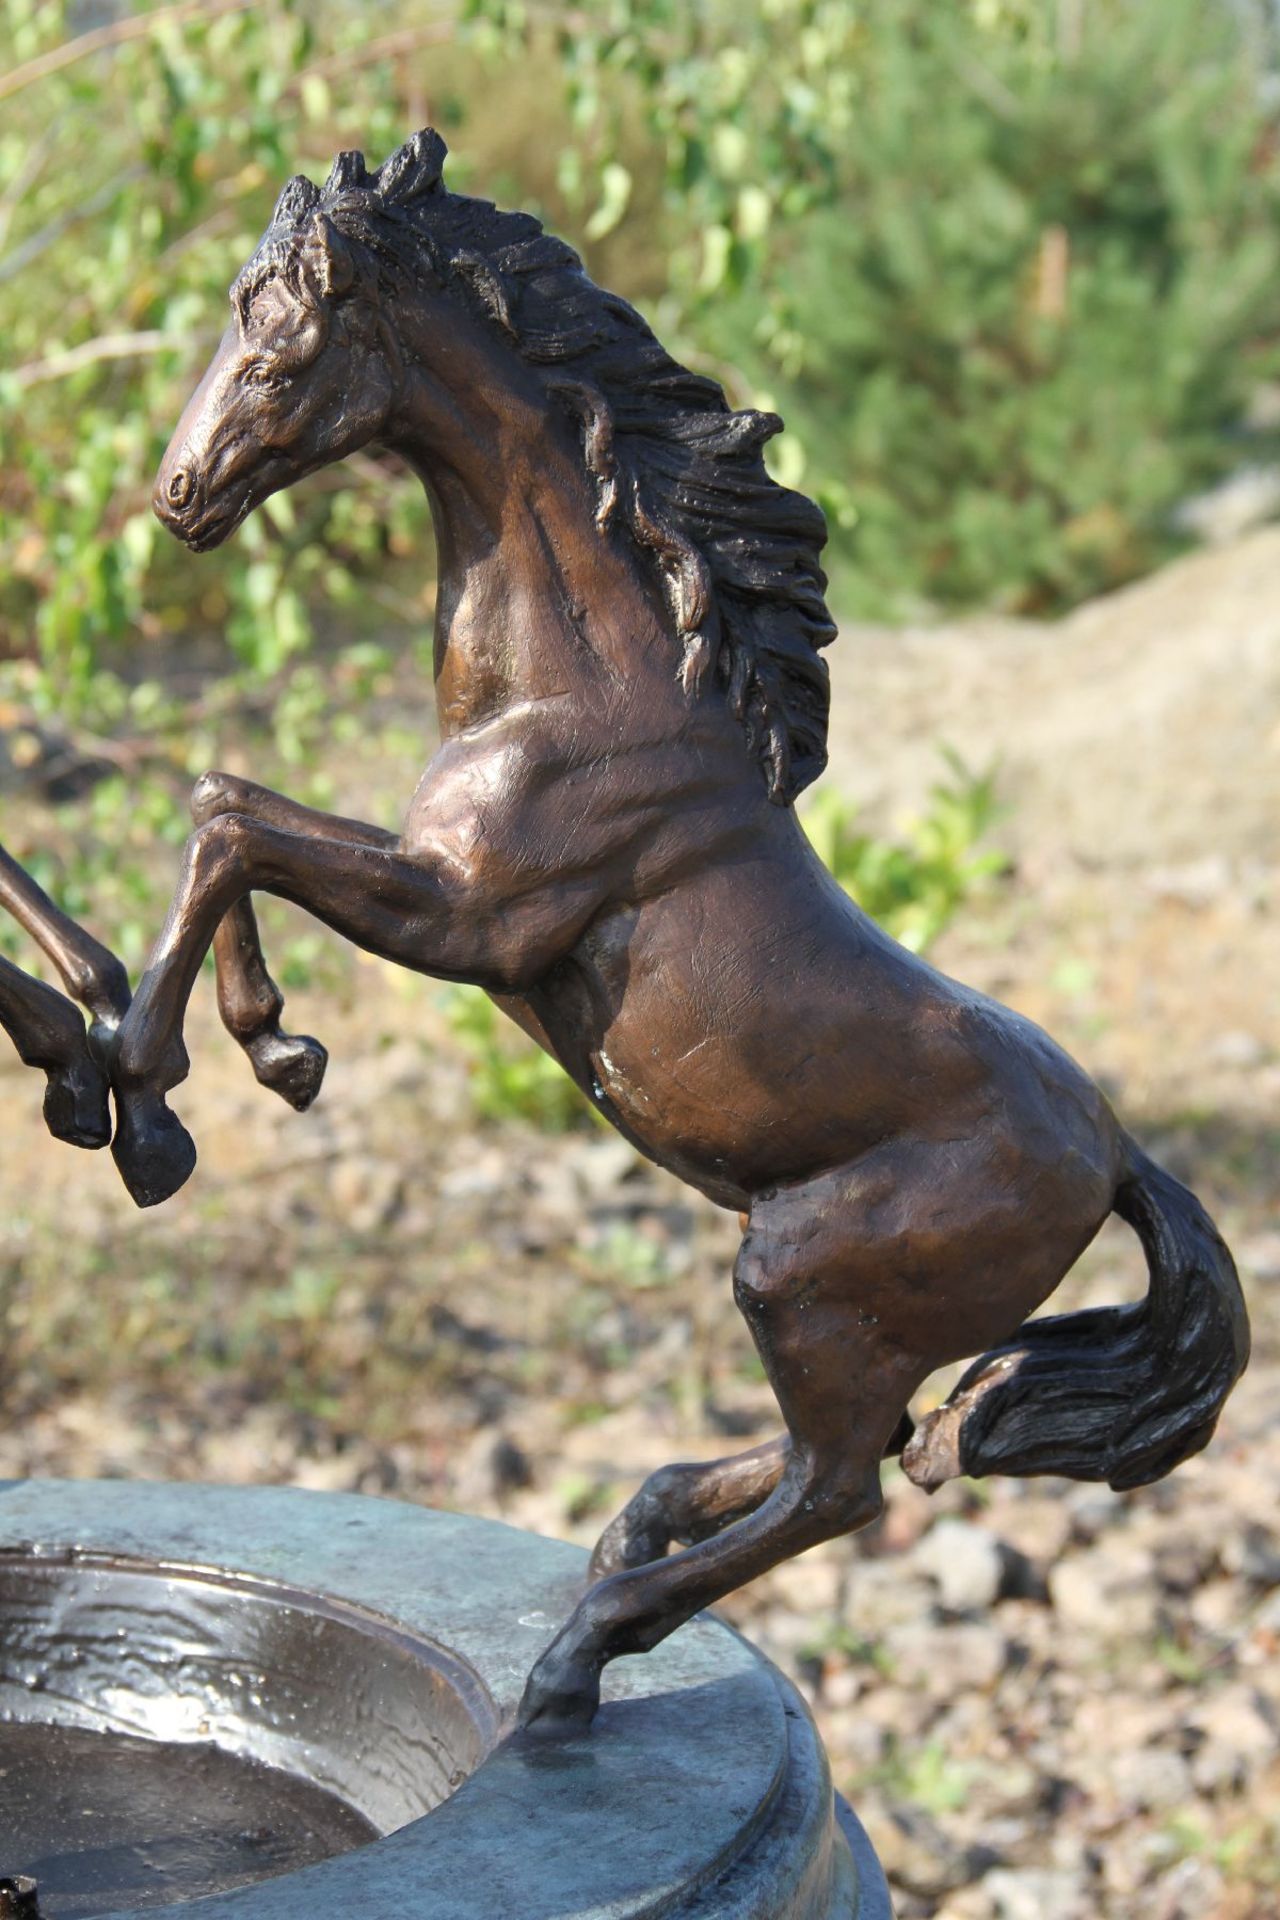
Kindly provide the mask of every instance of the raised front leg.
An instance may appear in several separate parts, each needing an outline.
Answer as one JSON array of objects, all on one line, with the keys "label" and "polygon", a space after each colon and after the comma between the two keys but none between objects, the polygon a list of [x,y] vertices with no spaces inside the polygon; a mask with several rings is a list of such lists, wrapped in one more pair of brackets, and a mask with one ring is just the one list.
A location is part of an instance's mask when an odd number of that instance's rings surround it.
[{"label": "raised front leg", "polygon": [[113,1070],[119,1120],[112,1153],[137,1204],[154,1205],[179,1188],[195,1166],[195,1147],[162,1098],[189,1070],[181,1031],[186,1007],[200,964],[221,921],[249,892],[266,891],[294,901],[363,948],[414,970],[517,992],[575,939],[598,904],[588,887],[548,888],[516,898],[435,855],[293,834],[239,813],[211,818],[188,842],[180,883],[170,913],[121,1032]]},{"label": "raised front leg", "polygon": [[[313,1036],[287,1034],[279,1024],[285,1001],[266,965],[251,899],[245,897],[232,907],[219,926],[213,942],[218,1004],[223,1024],[246,1052],[259,1083],[281,1095],[296,1111],[306,1111],[319,1093],[328,1059],[327,1050]],[[266,822],[287,832],[372,846],[393,847],[397,837],[383,829],[309,809],[253,782],[212,770],[201,777],[191,794],[191,814],[198,827],[221,815],[237,813]]]},{"label": "raised front leg", "polygon": [[42,1069],[48,1077],[43,1109],[46,1123],[55,1137],[81,1147],[101,1148],[112,1138],[106,1075],[90,1053],[84,1019],[65,996],[0,957],[0,1023],[13,1041],[24,1064]]}]

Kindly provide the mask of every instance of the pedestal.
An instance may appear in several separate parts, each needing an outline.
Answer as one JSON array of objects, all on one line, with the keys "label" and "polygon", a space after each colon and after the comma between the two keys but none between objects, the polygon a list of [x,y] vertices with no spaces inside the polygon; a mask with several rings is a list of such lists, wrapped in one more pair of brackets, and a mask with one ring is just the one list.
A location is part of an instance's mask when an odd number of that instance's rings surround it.
[{"label": "pedestal", "polygon": [[486,1521],[355,1496],[152,1484],[0,1483],[0,1879],[35,1878],[43,1920],[152,1915],[183,1901],[183,1920],[309,1920],[335,1913],[375,1920],[831,1920],[891,1920],[884,1879],[854,1815],[834,1798],[824,1752],[803,1702],[783,1676],[724,1624],[702,1617],[651,1654],[609,1668],[603,1708],[590,1734],[565,1741],[506,1738],[529,1666],[573,1603],[586,1571],[581,1551]]}]

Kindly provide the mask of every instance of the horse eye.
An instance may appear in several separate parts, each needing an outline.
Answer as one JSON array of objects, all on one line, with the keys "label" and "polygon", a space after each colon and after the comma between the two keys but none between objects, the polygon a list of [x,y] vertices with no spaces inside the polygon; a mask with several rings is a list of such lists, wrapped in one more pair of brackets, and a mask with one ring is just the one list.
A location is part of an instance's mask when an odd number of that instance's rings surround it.
[{"label": "horse eye", "polygon": [[265,362],[255,362],[246,368],[242,376],[244,384],[260,391],[273,391],[283,385],[283,376]]}]

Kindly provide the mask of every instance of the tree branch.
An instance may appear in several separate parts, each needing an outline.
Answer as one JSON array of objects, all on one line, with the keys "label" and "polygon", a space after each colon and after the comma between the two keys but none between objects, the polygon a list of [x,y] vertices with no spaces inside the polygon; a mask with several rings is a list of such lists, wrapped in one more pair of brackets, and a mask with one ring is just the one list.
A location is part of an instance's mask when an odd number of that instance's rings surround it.
[{"label": "tree branch", "polygon": [[63,378],[100,362],[151,354],[169,350],[188,350],[194,342],[208,336],[202,335],[178,335],[152,329],[101,335],[76,346],[10,370],[8,377],[22,389],[47,381]]},{"label": "tree branch", "polygon": [[146,14],[128,16],[65,42],[0,76],[0,99],[6,98],[29,85],[92,54],[149,35],[158,25],[202,18],[212,19],[231,12],[248,10],[253,0],[179,0],[178,4],[158,8]]}]

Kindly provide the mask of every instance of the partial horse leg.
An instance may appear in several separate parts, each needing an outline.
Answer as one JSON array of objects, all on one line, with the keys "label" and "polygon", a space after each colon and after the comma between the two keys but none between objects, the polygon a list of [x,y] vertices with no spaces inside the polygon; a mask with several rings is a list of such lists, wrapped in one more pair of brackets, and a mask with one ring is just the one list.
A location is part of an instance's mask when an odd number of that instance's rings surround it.
[{"label": "partial horse leg", "polygon": [[55,965],[72,998],[87,1007],[97,1025],[111,1032],[118,1026],[130,1004],[130,986],[122,962],[55,905],[27,872],[0,846],[0,903],[36,942]]},{"label": "partial horse leg", "polygon": [[107,1077],[90,1052],[84,1018],[63,995],[0,957],[0,1023],[13,1041],[24,1064],[44,1069],[48,1081],[43,1107],[46,1124],[55,1137],[85,1148],[101,1148],[112,1138]]},{"label": "partial horse leg", "polygon": [[[774,1489],[790,1457],[790,1439],[784,1435],[736,1455],[704,1463],[679,1463],[656,1470],[602,1533],[592,1556],[590,1575],[593,1580],[664,1557],[673,1543],[694,1544],[717,1533],[732,1522],[755,1510]],[[909,1414],[903,1414],[885,1449],[886,1457],[901,1453],[912,1437],[915,1426]]]},{"label": "partial horse leg", "polygon": [[[247,1054],[259,1083],[281,1095],[297,1111],[306,1111],[319,1092],[328,1059],[327,1050],[312,1036],[287,1034],[279,1025],[285,1000],[267,968],[252,903],[247,896],[230,908],[214,938],[218,1006],[223,1023]],[[220,815],[235,813],[262,820],[289,832],[374,846],[394,846],[397,837],[381,829],[306,808],[255,783],[217,772],[208,772],[196,784],[191,797],[192,817],[198,827]]]},{"label": "partial horse leg", "polygon": [[868,1299],[878,1302],[879,1260],[872,1256],[865,1290],[855,1221],[832,1213],[831,1175],[756,1201],[735,1269],[735,1295],[751,1329],[789,1430],[790,1446],[774,1488],[755,1511],[673,1556],[611,1575],[590,1589],[532,1671],[520,1709],[520,1724],[557,1732],[584,1729],[597,1709],[602,1668],[620,1654],[647,1651],[700,1610],[799,1551],[867,1524],[881,1509],[879,1466],[911,1395],[931,1364],[882,1334]]},{"label": "partial horse leg", "polygon": [[655,1470],[603,1532],[592,1555],[590,1574],[593,1580],[664,1558],[673,1543],[693,1544],[718,1532],[732,1522],[755,1510],[774,1490],[786,1466],[792,1444],[785,1435],[739,1454],[705,1463],[678,1463]]}]

